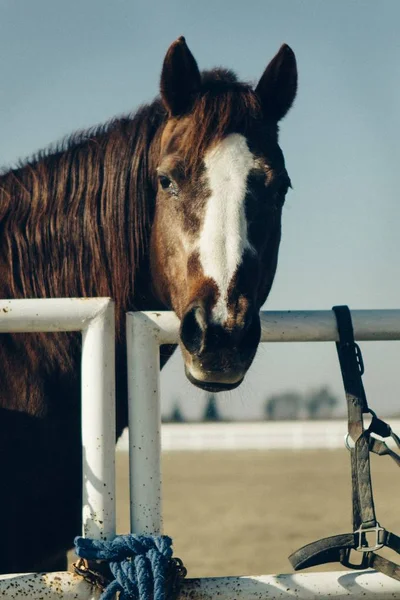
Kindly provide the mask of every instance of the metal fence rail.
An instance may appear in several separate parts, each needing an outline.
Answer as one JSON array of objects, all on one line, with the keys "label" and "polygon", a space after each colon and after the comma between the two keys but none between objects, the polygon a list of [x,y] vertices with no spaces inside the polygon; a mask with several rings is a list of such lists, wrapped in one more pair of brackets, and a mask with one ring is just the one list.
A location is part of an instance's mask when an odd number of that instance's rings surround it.
[{"label": "metal fence rail", "polygon": [[[179,320],[172,312],[140,312],[127,314],[128,374],[130,436],[130,455],[131,531],[137,533],[158,533],[162,531],[161,439],[159,376],[159,345],[178,342]],[[328,598],[367,597],[393,598],[395,594],[400,596],[400,583],[375,572],[341,572],[332,573],[319,573],[241,578],[215,578],[187,581],[183,587],[182,599],[205,600],[216,596],[228,598],[314,598],[323,599]],[[262,342],[338,341],[338,336],[335,317],[332,311],[291,311],[287,312],[261,312]],[[400,340],[400,310],[352,311],[355,339],[360,340]]]},{"label": "metal fence rail", "polygon": [[[114,458],[115,424],[114,359],[114,321],[113,304],[109,299],[37,300],[0,301],[0,331],[83,331],[82,370],[82,436],[84,447],[84,504],[83,509],[84,535],[96,538],[112,538],[115,533],[115,493]],[[159,347],[162,343],[177,343],[179,321],[173,313],[128,313],[127,320],[128,369],[130,441],[131,530],[135,533],[159,533],[162,529],[160,454]],[[377,598],[384,600],[400,596],[400,583],[377,572],[310,573],[306,574],[194,579],[185,581],[180,600],[209,600],[217,596],[222,600],[245,598],[249,600],[297,598],[327,600],[333,596],[338,600],[349,598]],[[72,573],[6,575],[0,577],[0,597],[28,597],[32,600],[53,599],[89,600],[98,598],[100,592]],[[335,319],[331,311],[262,313],[262,341],[333,341],[337,339]],[[353,311],[355,335],[358,340],[400,340],[400,310],[385,311]]]}]

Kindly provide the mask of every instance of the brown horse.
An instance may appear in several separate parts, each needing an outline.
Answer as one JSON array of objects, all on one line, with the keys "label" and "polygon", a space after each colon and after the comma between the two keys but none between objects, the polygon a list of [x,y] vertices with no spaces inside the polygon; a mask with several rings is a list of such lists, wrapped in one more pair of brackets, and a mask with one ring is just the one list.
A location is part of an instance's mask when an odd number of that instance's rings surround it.
[{"label": "brown horse", "polygon": [[[268,66],[255,89],[239,81],[231,71],[219,69],[201,73],[183,38],[179,38],[168,50],[161,74],[161,98],[130,116],[78,135],[0,177],[0,294],[2,298],[36,298],[90,296],[112,296],[116,303],[117,341],[117,432],[126,425],[126,372],[124,312],[136,309],[173,309],[181,320],[180,343],[189,380],[200,388],[213,391],[228,390],[240,384],[255,355],[260,337],[259,309],[268,296],[275,275],[281,231],[281,211],[290,181],[278,141],[278,124],[292,105],[298,84],[294,53],[285,44]],[[5,334],[0,336],[0,471],[3,483],[0,498],[0,572],[64,569],[65,553],[80,530],[81,469],[79,368],[80,342],[76,334]]]}]

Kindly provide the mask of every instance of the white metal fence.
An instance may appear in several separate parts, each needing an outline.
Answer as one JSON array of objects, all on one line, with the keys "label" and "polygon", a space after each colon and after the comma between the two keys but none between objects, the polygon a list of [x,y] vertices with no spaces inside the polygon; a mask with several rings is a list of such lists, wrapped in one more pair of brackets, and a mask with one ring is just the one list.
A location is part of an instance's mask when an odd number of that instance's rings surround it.
[{"label": "white metal fence", "polygon": [[[100,539],[112,539],[115,535],[115,344],[114,303],[110,298],[76,299],[0,300],[0,332],[45,332],[82,331],[82,354],[81,359],[82,381],[82,398],[83,494],[82,516],[83,520],[83,535]],[[72,573],[0,576],[0,595],[8,598],[25,597],[35,600],[45,597],[49,600],[53,598],[94,598],[98,596],[88,584]],[[98,480],[102,482],[101,490],[97,484]]]},{"label": "white metal fence", "polygon": [[[114,477],[114,332],[112,303],[109,299],[52,300],[0,301],[0,331],[83,331],[82,376],[82,435],[84,447],[84,492],[83,509],[84,535],[96,538],[111,538],[115,533]],[[177,342],[179,322],[173,313],[128,313],[127,322],[129,409],[130,417],[130,454],[131,530],[135,533],[158,533],[162,530],[160,444],[159,365],[159,345]],[[327,600],[333,596],[338,600],[349,598],[378,598],[383,600],[400,596],[400,583],[379,573],[371,572],[333,572],[245,577],[190,579],[184,583],[181,600],[206,600],[219,596],[221,600],[240,598],[248,600],[297,598]],[[95,599],[100,592],[72,573],[3,575],[0,579],[0,595],[8,598],[27,597],[34,600],[58,598]],[[332,341],[337,339],[336,323],[332,311],[262,313],[262,341]],[[359,340],[400,340],[400,310],[386,311],[353,311],[355,337]],[[99,492],[92,483],[100,479],[106,486]]]}]

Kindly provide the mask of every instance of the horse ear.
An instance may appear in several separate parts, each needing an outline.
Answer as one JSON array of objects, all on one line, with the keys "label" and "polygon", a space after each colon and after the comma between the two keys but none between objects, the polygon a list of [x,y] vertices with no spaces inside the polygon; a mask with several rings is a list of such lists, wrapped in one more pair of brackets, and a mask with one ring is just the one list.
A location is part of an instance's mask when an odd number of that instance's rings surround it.
[{"label": "horse ear", "polygon": [[295,56],[289,45],[283,44],[276,55],[266,68],[257,86],[255,91],[260,100],[266,116],[273,119],[277,122],[283,118],[291,107],[296,95],[297,87],[297,69]]},{"label": "horse ear", "polygon": [[163,65],[160,84],[160,88],[162,100],[171,117],[185,114],[192,106],[195,94],[198,92],[201,82],[201,76],[196,62],[187,45],[184,37],[180,37],[170,46],[165,57]]}]

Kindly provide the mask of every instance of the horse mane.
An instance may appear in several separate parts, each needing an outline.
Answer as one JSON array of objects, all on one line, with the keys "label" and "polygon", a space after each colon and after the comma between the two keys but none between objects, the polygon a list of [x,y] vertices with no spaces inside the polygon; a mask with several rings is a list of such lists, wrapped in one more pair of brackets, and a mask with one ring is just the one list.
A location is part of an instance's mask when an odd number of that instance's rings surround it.
[{"label": "horse mane", "polygon": [[[134,309],[135,280],[141,265],[147,256],[155,193],[149,174],[150,147],[157,144],[157,133],[165,117],[165,110],[160,101],[144,106],[134,115],[113,120],[107,124],[72,136],[0,176],[0,298],[88,297],[111,296],[116,303],[116,334],[120,343],[124,338],[124,312]],[[7,362],[9,354],[25,354],[32,369],[47,368],[50,373],[56,367],[63,372],[73,372],[80,343],[79,334],[10,334],[0,347],[0,359]],[[12,353],[10,344],[17,349]]]}]

